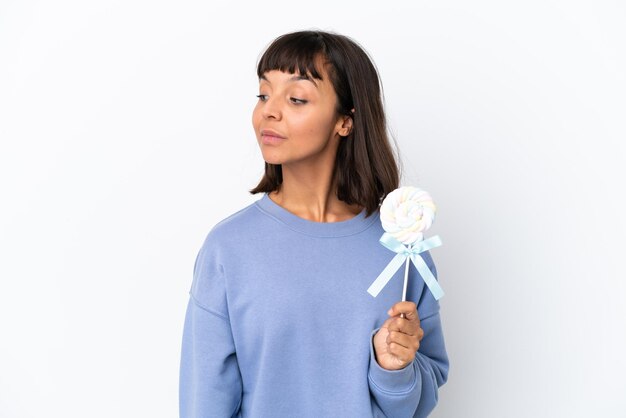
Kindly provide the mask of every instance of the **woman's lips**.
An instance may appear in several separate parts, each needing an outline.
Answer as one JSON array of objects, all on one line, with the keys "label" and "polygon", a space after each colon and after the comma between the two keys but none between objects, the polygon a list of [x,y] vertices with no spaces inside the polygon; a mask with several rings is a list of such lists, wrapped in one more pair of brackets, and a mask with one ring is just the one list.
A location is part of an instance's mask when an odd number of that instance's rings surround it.
[{"label": "woman's lips", "polygon": [[266,131],[262,131],[261,136],[261,141],[265,144],[272,145],[277,144],[283,142],[286,138],[283,137],[273,132]]},{"label": "woman's lips", "polygon": [[282,142],[286,139],[285,138],[275,137],[276,136],[263,135],[261,138],[263,144],[270,145],[274,145]]},{"label": "woman's lips", "polygon": [[284,138],[284,136],[280,134],[280,133],[271,129],[262,129],[261,131],[261,135],[265,135],[277,137],[282,138]]}]

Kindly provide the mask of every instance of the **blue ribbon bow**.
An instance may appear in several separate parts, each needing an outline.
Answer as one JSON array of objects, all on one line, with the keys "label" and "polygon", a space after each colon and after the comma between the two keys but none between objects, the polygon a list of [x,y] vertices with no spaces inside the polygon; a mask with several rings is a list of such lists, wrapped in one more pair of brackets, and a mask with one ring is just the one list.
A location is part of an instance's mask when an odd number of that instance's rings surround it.
[{"label": "blue ribbon bow", "polygon": [[381,244],[398,254],[394,257],[367,290],[375,298],[389,281],[402,264],[403,264],[409,256],[422,278],[436,300],[439,300],[444,294],[443,290],[423,259],[420,253],[442,245],[441,239],[437,235],[415,243],[410,246],[406,246],[391,235],[385,232],[379,240]]}]

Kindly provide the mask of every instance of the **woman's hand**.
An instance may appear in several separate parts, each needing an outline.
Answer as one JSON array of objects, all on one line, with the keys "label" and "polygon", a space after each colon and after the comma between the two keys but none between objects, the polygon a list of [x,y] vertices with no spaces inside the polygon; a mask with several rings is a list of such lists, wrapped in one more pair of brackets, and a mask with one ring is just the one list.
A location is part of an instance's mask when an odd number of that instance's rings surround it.
[{"label": "woman's hand", "polygon": [[[376,360],[381,367],[390,370],[396,370],[404,368],[414,360],[416,352],[419,348],[420,342],[424,335],[417,312],[415,303],[408,301],[396,303],[389,311],[390,318],[385,321],[379,330],[374,336],[374,348]],[[404,318],[399,315],[404,314]]]}]

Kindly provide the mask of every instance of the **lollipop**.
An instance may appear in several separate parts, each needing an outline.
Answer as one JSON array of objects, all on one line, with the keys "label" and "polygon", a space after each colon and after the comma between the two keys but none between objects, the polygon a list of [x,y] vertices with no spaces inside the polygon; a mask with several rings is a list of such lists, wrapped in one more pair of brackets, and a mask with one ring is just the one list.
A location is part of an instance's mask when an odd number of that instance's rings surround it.
[{"label": "lollipop", "polygon": [[394,190],[385,197],[380,208],[380,215],[381,223],[385,232],[379,240],[382,245],[397,253],[396,255],[367,290],[375,298],[403,263],[405,263],[405,274],[402,301],[406,301],[406,294],[408,279],[409,260],[411,260],[436,300],[440,299],[445,294],[423,259],[420,253],[442,245],[439,235],[424,240],[423,233],[431,226],[435,216],[436,207],[430,195],[425,191],[415,187],[405,186]]},{"label": "lollipop", "polygon": [[436,207],[431,197],[426,191],[411,186],[407,186],[396,189],[387,195],[382,204],[380,210],[380,217],[383,229],[395,238],[404,244],[409,245],[423,239],[423,232],[430,227],[435,217]]}]

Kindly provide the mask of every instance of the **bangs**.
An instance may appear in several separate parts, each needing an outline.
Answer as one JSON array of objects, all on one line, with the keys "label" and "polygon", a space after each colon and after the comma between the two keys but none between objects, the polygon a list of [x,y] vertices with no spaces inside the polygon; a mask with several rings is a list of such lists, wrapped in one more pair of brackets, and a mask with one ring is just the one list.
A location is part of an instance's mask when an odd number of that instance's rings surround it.
[{"label": "bangs", "polygon": [[293,74],[297,73],[320,80],[323,79],[315,64],[318,56],[326,57],[325,46],[321,37],[312,32],[288,34],[281,36],[274,41],[264,53],[259,62],[257,68],[257,74],[259,78],[268,71],[277,70]]}]

